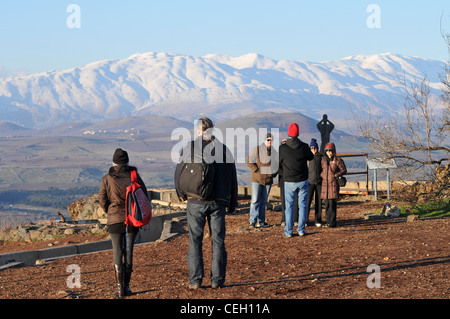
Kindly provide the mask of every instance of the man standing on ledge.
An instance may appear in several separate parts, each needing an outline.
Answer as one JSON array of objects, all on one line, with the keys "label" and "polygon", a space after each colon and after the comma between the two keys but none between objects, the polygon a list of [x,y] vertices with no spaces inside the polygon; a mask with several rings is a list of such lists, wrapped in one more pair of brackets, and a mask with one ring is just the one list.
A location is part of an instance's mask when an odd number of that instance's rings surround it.
[{"label": "man standing on ledge", "polygon": [[326,155],[324,153],[324,148],[326,144],[330,141],[330,136],[335,126],[332,122],[328,120],[328,118],[326,114],[324,114],[322,119],[321,121],[317,123],[317,128],[319,131],[321,135],[321,139],[320,152],[319,152],[322,156]]},{"label": "man standing on ledge", "polygon": [[[213,123],[209,118],[203,117],[197,121],[197,138],[189,143],[183,149],[175,173],[175,185],[178,196],[183,200],[188,200],[187,207],[187,216],[189,236],[189,250],[187,256],[187,260],[189,271],[189,289],[200,289],[204,275],[203,253],[202,248],[204,230],[207,220],[210,228],[212,244],[211,279],[212,288],[218,288],[223,286],[225,281],[227,260],[227,253],[225,247],[225,218],[226,212],[233,213],[237,205],[237,178],[236,169],[233,157],[229,149],[212,135]],[[197,163],[193,158],[199,155],[205,162],[213,164],[213,179],[212,193],[206,198],[201,198],[189,196],[180,188],[180,178],[185,163]]]},{"label": "man standing on ledge", "polygon": [[296,123],[292,123],[289,127],[288,132],[289,137],[285,143],[280,146],[279,151],[279,174],[284,178],[285,206],[285,215],[286,225],[284,230],[283,237],[289,238],[293,236],[293,205],[296,193],[298,196],[298,200],[299,216],[297,234],[302,237],[305,233],[305,229],[307,208],[308,176],[308,169],[307,162],[315,158],[308,145],[299,139],[299,128]]}]

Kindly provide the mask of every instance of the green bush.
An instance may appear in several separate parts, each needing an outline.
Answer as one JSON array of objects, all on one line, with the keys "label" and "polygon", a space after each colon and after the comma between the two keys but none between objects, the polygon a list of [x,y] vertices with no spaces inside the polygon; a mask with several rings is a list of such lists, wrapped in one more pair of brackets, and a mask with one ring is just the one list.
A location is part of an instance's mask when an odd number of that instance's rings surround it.
[{"label": "green bush", "polygon": [[403,216],[406,216],[412,214],[418,215],[421,217],[450,217],[450,198],[449,200],[424,203],[411,206],[405,206],[399,207]]}]

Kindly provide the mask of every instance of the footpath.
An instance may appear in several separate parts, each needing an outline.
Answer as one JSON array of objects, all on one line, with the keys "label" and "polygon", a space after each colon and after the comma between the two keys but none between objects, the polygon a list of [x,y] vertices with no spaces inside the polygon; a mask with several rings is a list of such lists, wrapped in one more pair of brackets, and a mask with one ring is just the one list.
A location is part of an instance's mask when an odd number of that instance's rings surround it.
[{"label": "footpath", "polygon": [[[18,241],[30,243],[55,238],[59,236],[69,236],[80,232],[91,233],[106,231],[106,219],[99,213],[87,216],[85,211],[96,212],[99,208],[94,196],[90,198],[85,198],[71,204],[73,210],[69,210],[72,220],[68,221],[63,220],[58,222],[50,221],[24,224],[10,230],[3,239],[7,241]],[[166,241],[175,235],[172,231],[172,224],[185,218],[185,203],[179,203],[172,189],[149,190],[152,201],[154,212],[151,222],[140,230],[136,239],[136,245],[159,241]],[[112,249],[112,245],[110,239],[91,242],[62,246],[50,248],[20,251],[0,254],[0,271],[13,267],[40,265],[58,259],[99,252]],[[248,197],[248,191],[246,187],[240,187],[241,198]],[[248,210],[248,205],[243,204],[239,211]],[[88,219],[93,217],[96,219]]]},{"label": "footpath", "polygon": [[[107,240],[98,241],[89,243],[70,245],[52,248],[14,252],[0,255],[0,270],[6,269],[11,267],[30,266],[43,263],[57,259],[70,257],[78,255],[100,252],[100,251],[112,249],[111,242],[108,238]],[[141,229],[136,240],[136,244],[141,244],[151,242],[158,240],[166,240],[172,236],[170,232],[172,219],[185,216],[185,212],[181,211],[169,214],[153,216],[151,223],[147,226]],[[70,229],[76,232],[76,228],[85,227],[83,224],[72,224],[66,223]],[[60,227],[65,225],[61,223]]]}]

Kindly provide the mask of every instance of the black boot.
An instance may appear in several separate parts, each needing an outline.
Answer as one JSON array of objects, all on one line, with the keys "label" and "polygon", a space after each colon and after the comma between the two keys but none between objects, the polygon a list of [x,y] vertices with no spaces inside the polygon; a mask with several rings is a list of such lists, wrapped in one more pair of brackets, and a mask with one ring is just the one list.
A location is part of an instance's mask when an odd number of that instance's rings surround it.
[{"label": "black boot", "polygon": [[116,281],[117,289],[114,293],[114,297],[117,298],[122,298],[125,296],[124,291],[124,275],[123,266],[117,265],[115,263],[114,267],[115,271],[115,277]]},{"label": "black boot", "polygon": [[131,279],[132,269],[132,265],[123,265],[125,266],[124,273],[124,295],[127,296],[131,296],[132,294],[132,292],[129,286],[130,281]]}]

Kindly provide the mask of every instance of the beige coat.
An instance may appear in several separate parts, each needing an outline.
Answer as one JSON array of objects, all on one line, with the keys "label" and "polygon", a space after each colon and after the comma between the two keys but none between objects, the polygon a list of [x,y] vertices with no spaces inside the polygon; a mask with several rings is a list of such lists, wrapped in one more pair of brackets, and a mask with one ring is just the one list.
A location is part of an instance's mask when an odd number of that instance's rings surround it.
[{"label": "beige coat", "polygon": [[255,182],[264,185],[269,185],[273,184],[273,178],[276,177],[278,169],[278,153],[272,146],[269,154],[266,146],[264,143],[260,145],[253,148],[247,158],[247,166],[251,169],[252,173],[251,178],[251,182]]}]

